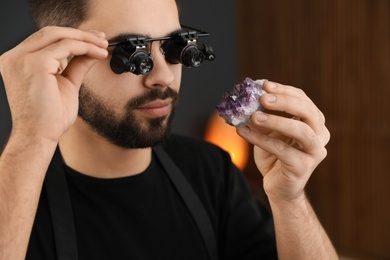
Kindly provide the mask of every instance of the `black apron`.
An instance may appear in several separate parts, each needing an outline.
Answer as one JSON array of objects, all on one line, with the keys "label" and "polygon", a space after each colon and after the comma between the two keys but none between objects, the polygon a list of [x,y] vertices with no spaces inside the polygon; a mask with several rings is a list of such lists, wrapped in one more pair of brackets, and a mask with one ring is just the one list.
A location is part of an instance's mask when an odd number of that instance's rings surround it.
[{"label": "black apron", "polygon": [[[73,219],[73,215],[69,193],[61,155],[59,149],[57,149],[48,170],[45,181],[45,186],[47,193],[49,207],[52,218],[52,222],[56,248],[57,260],[78,260],[78,255],[75,230]],[[200,232],[210,260],[216,260],[218,259],[216,238],[210,220],[204,207],[192,188],[179,169],[165,151],[160,147],[155,147],[153,150],[168,176],[177,190],[195,221]]]}]

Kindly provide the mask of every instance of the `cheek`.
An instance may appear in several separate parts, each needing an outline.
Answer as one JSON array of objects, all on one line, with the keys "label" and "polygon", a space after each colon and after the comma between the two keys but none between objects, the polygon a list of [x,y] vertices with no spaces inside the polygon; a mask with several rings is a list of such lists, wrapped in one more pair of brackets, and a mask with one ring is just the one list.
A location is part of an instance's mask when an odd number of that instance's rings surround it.
[{"label": "cheek", "polygon": [[129,73],[115,74],[111,69],[109,63],[110,61],[110,57],[104,60],[98,61],[95,64],[88,73],[84,79],[84,83],[96,93],[97,93],[101,96],[107,97],[111,100],[116,100],[119,102],[120,99],[126,100],[126,102],[133,96],[138,95],[142,93],[142,88],[137,86],[141,86],[141,79],[136,75]]},{"label": "cheek", "polygon": [[174,73],[175,77],[175,83],[174,81],[175,86],[172,86],[173,88],[179,92],[181,84],[182,74],[182,70],[183,66],[180,64],[175,64],[177,65],[173,65],[172,72]]}]

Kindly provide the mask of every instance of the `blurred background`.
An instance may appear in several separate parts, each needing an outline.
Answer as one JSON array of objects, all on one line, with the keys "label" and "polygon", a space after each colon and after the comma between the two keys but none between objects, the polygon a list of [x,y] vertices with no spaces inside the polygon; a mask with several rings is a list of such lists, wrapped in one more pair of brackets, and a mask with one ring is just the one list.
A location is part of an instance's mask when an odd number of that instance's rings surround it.
[{"label": "blurred background", "polygon": [[[266,198],[262,190],[262,181],[251,158],[252,148],[234,134],[234,129],[223,123],[215,114],[215,107],[225,90],[233,90],[233,85],[240,82],[247,76],[256,79],[264,78],[302,88],[325,114],[332,137],[328,147],[328,156],[316,170],[309,182],[307,192],[320,219],[340,254],[346,259],[390,259],[390,115],[390,0],[235,0],[208,0],[188,1],[182,0],[182,20],[184,24],[210,31],[212,36],[200,42],[212,42],[217,58],[215,62],[207,63],[196,69],[185,69],[181,92],[181,99],[173,126],[175,132],[213,141],[227,149],[237,164],[241,168],[256,196],[266,204]],[[0,53],[6,51],[32,32],[25,1],[13,0],[0,2]],[[4,145],[11,127],[9,110],[1,81],[0,86],[0,146]]]}]

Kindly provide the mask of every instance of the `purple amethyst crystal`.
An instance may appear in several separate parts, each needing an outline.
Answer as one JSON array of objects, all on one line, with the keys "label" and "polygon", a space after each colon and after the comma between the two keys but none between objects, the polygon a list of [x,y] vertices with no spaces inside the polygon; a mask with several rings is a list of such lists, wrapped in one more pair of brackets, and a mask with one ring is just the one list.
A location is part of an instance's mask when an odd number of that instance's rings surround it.
[{"label": "purple amethyst crystal", "polygon": [[219,114],[225,121],[227,123],[233,126],[238,127],[245,125],[249,122],[251,116],[255,111],[260,110],[264,110],[260,103],[260,97],[266,92],[262,89],[263,83],[267,80],[258,80],[254,81],[249,78],[247,78],[240,84],[235,85],[233,93],[227,92],[222,96],[222,101],[216,108]]}]

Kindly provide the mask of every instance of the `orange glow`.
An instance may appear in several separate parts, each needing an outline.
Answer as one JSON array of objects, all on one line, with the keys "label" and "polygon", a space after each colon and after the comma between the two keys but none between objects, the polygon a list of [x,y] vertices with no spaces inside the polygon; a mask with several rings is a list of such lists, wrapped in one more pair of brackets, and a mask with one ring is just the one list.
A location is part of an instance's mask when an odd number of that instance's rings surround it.
[{"label": "orange glow", "polygon": [[249,152],[250,147],[249,143],[240,137],[236,132],[236,128],[225,123],[225,122],[216,112],[211,118],[208,125],[204,138],[205,140],[217,145],[228,152],[230,155],[234,164],[240,169],[243,170],[248,162]]}]

